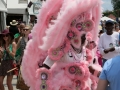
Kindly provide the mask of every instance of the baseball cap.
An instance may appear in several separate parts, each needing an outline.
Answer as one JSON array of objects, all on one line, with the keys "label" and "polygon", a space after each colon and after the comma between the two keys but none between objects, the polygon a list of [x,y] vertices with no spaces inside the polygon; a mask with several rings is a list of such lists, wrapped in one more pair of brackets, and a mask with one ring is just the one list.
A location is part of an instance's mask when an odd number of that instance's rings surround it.
[{"label": "baseball cap", "polygon": [[108,20],[107,22],[106,20],[105,26],[106,24],[110,24],[114,25],[114,22],[110,20]]}]

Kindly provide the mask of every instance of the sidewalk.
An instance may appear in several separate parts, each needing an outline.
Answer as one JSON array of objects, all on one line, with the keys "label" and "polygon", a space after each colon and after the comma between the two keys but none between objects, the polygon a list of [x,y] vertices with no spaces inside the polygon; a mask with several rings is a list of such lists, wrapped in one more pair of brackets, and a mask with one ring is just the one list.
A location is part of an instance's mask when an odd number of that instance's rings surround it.
[{"label": "sidewalk", "polygon": [[[16,87],[17,77],[14,75],[12,82],[13,88],[13,90],[18,90],[20,89],[16,89]],[[6,83],[6,78],[5,76],[4,83],[5,90],[8,90]]]}]

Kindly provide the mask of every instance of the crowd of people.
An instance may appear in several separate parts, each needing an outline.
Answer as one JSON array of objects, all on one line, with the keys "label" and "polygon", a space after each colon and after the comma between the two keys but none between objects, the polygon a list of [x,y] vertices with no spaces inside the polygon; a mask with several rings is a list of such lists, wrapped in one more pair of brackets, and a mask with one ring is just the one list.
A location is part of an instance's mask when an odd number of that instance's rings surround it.
[{"label": "crowd of people", "polygon": [[[109,20],[105,21],[101,21],[101,28],[99,28],[99,33],[96,33],[97,28],[100,17],[96,17],[95,14],[97,10],[101,12],[100,8],[101,2],[97,0],[91,4],[89,3],[86,4],[87,9],[86,9],[81,12],[75,8],[79,8],[84,7],[85,0],[83,0],[82,4],[75,3],[75,0],[72,0],[68,3],[67,1],[63,2],[56,0],[52,6],[48,7],[52,2],[53,1],[48,1],[49,4],[45,4],[45,10],[49,9],[46,17],[39,17],[38,22],[33,29],[33,25],[27,25],[24,23],[19,23],[15,20],[10,21],[10,27],[6,27],[6,29],[1,32],[0,37],[0,90],[5,90],[3,83],[5,76],[7,76],[7,80],[6,83],[8,87],[8,90],[13,90],[12,81],[13,75],[17,75],[17,81],[19,78],[19,76],[22,72],[23,80],[22,85],[16,85],[16,89],[26,90],[30,89],[31,90],[108,90],[120,90],[119,83],[120,83],[119,76],[120,72],[119,68],[120,48],[120,23]],[[44,15],[44,7],[39,16]],[[53,10],[54,6],[62,11]],[[64,4],[61,10],[60,5],[55,4]],[[69,16],[67,12],[73,10]],[[60,11],[65,14],[63,15],[59,14]],[[65,21],[66,16],[68,19],[68,21]],[[67,5],[70,7],[73,7],[68,9]],[[99,8],[93,7],[97,5]],[[58,20],[54,22],[51,20]],[[98,37],[92,38],[97,35]],[[51,16],[51,13],[55,15]],[[31,30],[35,30],[31,33]],[[99,82],[97,81],[99,76]],[[69,6],[70,2],[71,6]],[[77,13],[80,12],[80,14]],[[102,15],[97,15],[100,16]],[[73,18],[70,17],[75,17]],[[22,71],[21,69],[22,66]]]},{"label": "crowd of people", "polygon": [[[104,21],[100,21],[103,23],[100,24],[99,33],[98,38],[99,36],[98,44],[99,56],[97,57],[102,57],[99,61],[98,59],[99,63],[101,65],[102,67],[103,66],[106,60],[111,58],[119,54],[118,53],[118,52],[113,51],[116,49],[113,47],[119,47],[120,38],[119,35],[120,26],[119,28],[120,24],[118,22],[109,20],[107,21],[102,22]],[[102,60],[102,65],[101,64],[101,62]],[[102,50],[106,49],[105,50],[105,51]],[[111,53],[108,53],[109,52]]]},{"label": "crowd of people", "polygon": [[[12,82],[13,78],[13,75],[17,75],[18,77],[18,74],[20,71],[18,67],[20,67],[22,60],[22,58],[24,51],[26,45],[29,40],[30,38],[31,40],[31,36],[29,37],[30,32],[31,34],[32,26],[30,25],[25,25],[24,23],[20,23],[18,24],[16,20],[12,20],[12,22],[10,22],[10,27],[8,27],[4,30],[1,32],[0,37],[0,54],[1,52],[0,57],[0,90],[5,90],[4,87],[3,82],[6,75],[7,77],[6,83],[8,87],[8,90],[13,90]],[[15,70],[11,70],[14,68],[17,67],[16,73]]]},{"label": "crowd of people", "polygon": [[[18,24],[14,19],[10,24],[12,25],[1,32],[3,33],[0,34],[0,59],[1,57],[0,66],[0,90],[4,90],[3,80],[7,74],[7,83],[6,81],[9,90],[13,90],[12,81],[13,77],[16,73],[13,71],[7,72],[10,70],[14,68],[14,63],[18,64],[16,65],[21,65],[22,59],[24,52],[24,50],[28,41],[32,38],[31,34],[32,26],[30,25],[26,25],[23,23]],[[98,49],[96,52],[96,56],[98,57],[98,61],[99,63],[103,68],[103,70],[100,76],[100,80],[98,85],[98,89],[96,90],[106,90],[106,87],[110,84],[110,87],[107,88],[116,88],[115,87],[116,84],[117,86],[117,81],[113,81],[116,82],[111,84],[110,82],[114,82],[111,80],[114,80],[114,74],[111,74],[114,72],[115,74],[119,72],[119,70],[117,69],[119,66],[119,60],[116,59],[119,59],[119,56],[117,56],[120,52],[120,46],[119,48],[120,40],[120,36],[119,31],[120,33],[119,25],[120,24],[113,21],[109,20],[105,22],[105,25],[101,25],[102,28],[99,28],[98,39]],[[19,71],[21,70],[17,67],[19,70]],[[106,64],[105,63],[107,61],[108,61]],[[117,76],[116,74],[115,78]],[[107,60],[110,59],[109,61]],[[28,89],[23,89],[26,90]],[[109,89],[112,90],[114,89]],[[105,64],[105,66],[103,65]],[[107,82],[109,81],[109,83]],[[116,56],[118,57],[115,57]],[[114,57],[116,58],[113,58]],[[112,58],[114,59],[111,59]],[[106,76],[107,75],[109,76]],[[111,86],[112,85],[112,87]]]},{"label": "crowd of people", "polygon": [[100,37],[98,45],[99,50],[102,57],[101,59],[102,61],[102,67],[103,65],[102,71],[99,78],[100,78],[98,85],[98,86],[97,90],[119,90],[120,88],[118,84],[120,81],[118,76],[119,74],[119,65],[120,49],[120,26],[119,28],[120,24],[118,22],[114,22],[114,21],[109,20],[105,22],[105,26],[103,26],[103,33]]}]

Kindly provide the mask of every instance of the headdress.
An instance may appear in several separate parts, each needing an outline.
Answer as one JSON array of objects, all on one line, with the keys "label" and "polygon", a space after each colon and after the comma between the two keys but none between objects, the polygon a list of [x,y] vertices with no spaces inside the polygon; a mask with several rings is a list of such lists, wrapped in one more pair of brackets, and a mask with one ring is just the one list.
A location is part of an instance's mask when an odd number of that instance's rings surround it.
[{"label": "headdress", "polygon": [[36,70],[40,67],[38,67],[38,62],[40,62],[41,64],[46,57],[48,51],[49,56],[54,60],[58,60],[69,50],[69,46],[71,42],[71,40],[78,41],[74,40],[74,39],[79,36],[82,37],[83,34],[85,33],[85,34],[89,32],[93,34],[92,39],[95,41],[98,35],[97,36],[98,31],[98,27],[101,15],[101,1],[99,0],[46,0],[48,1],[44,2],[42,7],[39,13],[38,18],[37,24],[35,26],[32,31],[32,39],[28,42],[24,55],[22,65],[22,71],[23,77],[27,85],[30,86],[30,90],[35,90],[36,79],[35,74]]}]

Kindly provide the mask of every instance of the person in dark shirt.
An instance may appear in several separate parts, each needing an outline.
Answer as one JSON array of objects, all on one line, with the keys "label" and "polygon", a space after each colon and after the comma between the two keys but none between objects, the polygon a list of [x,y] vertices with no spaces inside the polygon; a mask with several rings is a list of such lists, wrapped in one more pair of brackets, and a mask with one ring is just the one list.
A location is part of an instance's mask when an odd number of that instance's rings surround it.
[{"label": "person in dark shirt", "polygon": [[10,25],[9,32],[13,34],[14,36],[16,33],[20,33],[19,32],[17,25],[18,24],[16,20],[12,20],[12,22],[10,22]]}]

